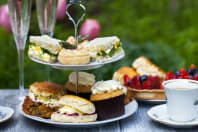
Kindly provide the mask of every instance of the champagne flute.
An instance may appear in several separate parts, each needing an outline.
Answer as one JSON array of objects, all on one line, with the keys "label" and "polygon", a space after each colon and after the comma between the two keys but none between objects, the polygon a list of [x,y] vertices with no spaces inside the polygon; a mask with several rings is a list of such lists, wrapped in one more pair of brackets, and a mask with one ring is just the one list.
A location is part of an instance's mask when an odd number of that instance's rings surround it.
[{"label": "champagne flute", "polygon": [[[39,26],[41,34],[43,35],[47,35],[51,37],[53,37],[53,33],[56,21],[57,5],[57,1],[59,0],[36,0],[37,15],[38,19]],[[48,66],[46,66],[46,75],[48,79],[49,82],[50,74],[50,67]]]},{"label": "champagne flute", "polygon": [[31,8],[32,0],[8,0],[8,4],[10,17],[12,30],[14,37],[17,49],[18,54],[19,72],[19,96],[18,94],[16,95],[7,96],[6,99],[9,103],[17,104],[18,103],[24,98],[24,58],[24,53],[27,36],[29,29],[31,12]]}]

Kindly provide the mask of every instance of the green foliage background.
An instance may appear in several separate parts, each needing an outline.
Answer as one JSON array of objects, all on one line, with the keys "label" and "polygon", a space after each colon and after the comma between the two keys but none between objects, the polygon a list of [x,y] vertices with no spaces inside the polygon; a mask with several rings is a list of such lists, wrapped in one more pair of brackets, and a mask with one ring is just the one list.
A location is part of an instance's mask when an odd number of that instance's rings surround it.
[{"label": "green foliage background", "polygon": [[[99,69],[88,71],[95,74],[98,80],[102,80],[111,79],[113,72],[122,66],[130,66],[134,59],[139,56],[144,55],[150,59],[166,71],[174,71],[180,67],[187,68],[191,63],[198,65],[197,56],[198,52],[197,47],[198,49],[198,1],[194,0],[87,0],[85,4],[87,8],[87,13],[86,18],[96,18],[102,26],[100,36],[118,35],[123,42],[126,53],[126,57],[122,60],[113,64],[109,64]],[[17,54],[15,44],[12,35],[6,32],[4,29],[0,29],[0,88],[18,88],[18,75]],[[46,81],[45,66],[33,62],[29,60],[26,52],[25,57],[25,86],[27,87],[35,81]],[[67,17],[63,20],[57,22],[55,29],[55,37],[61,39],[66,39],[69,35],[73,35],[73,27]],[[53,82],[64,84],[66,82],[69,71],[63,71],[52,69],[50,77]],[[35,4],[33,4],[30,30],[29,34],[34,35],[38,35],[39,33],[35,8]],[[5,4],[7,0],[1,0],[0,5]],[[78,14],[76,11],[74,15]]]}]

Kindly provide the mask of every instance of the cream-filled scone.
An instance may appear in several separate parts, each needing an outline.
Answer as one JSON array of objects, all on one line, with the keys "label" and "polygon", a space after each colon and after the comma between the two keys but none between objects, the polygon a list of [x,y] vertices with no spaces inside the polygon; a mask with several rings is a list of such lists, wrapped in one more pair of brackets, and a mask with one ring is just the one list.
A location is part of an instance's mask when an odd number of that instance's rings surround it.
[{"label": "cream-filled scone", "polygon": [[60,51],[62,47],[61,46],[60,44],[61,40],[55,39],[50,37],[46,35],[42,35],[44,36],[30,36],[30,41],[31,45],[30,43],[28,53],[29,56],[39,60],[43,60],[42,61],[51,63],[56,61],[57,57],[57,55]]},{"label": "cream-filled scone", "polygon": [[[78,72],[78,92],[80,97],[83,97],[89,99],[90,97],[91,92],[91,88],[95,83],[95,76],[92,74],[84,72]],[[69,76],[69,79],[67,83],[66,82],[66,87],[68,94],[76,94],[76,72],[72,72]]]},{"label": "cream-filled scone", "polygon": [[88,100],[77,96],[71,95],[66,95],[62,97],[61,97],[59,101],[59,104],[63,106],[57,110],[59,111],[53,113],[51,116],[51,120],[56,122],[73,123],[83,123],[92,122],[96,121],[97,117],[97,114],[95,112],[95,107],[93,103]]},{"label": "cream-filled scone", "polygon": [[100,62],[104,62],[110,60],[111,60],[112,57],[114,57],[118,56],[124,52],[123,47],[122,49],[122,45],[119,38],[116,36],[111,36],[113,37],[109,37],[97,38],[91,41],[87,44],[86,44],[83,46],[84,48],[89,50],[90,55],[95,61]]},{"label": "cream-filled scone", "polygon": [[122,87],[121,83],[114,80],[110,80],[106,81],[102,81],[98,82],[91,88],[92,94],[90,98],[90,100],[94,103],[96,108],[96,112],[98,113],[98,120],[103,120],[112,118],[120,116],[124,114],[124,104],[125,96],[127,92],[127,90],[123,85]]},{"label": "cream-filled scone", "polygon": [[27,114],[34,115],[32,116],[37,116],[45,118],[50,118],[52,112],[56,111],[59,107],[58,101],[60,97],[66,94],[66,93],[63,86],[54,83],[46,82],[36,82],[31,85],[30,88],[28,96],[25,99],[23,105],[23,111]]},{"label": "cream-filled scone", "polygon": [[90,61],[90,56],[87,50],[81,49],[67,49],[63,48],[60,52],[58,56],[58,60],[61,64],[68,65],[79,65],[88,64]]}]

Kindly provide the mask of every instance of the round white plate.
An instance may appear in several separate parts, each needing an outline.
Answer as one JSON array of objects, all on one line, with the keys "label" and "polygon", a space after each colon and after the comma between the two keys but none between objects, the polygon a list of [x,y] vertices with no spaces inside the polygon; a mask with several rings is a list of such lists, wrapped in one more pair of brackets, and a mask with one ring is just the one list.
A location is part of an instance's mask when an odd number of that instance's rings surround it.
[{"label": "round white plate", "polygon": [[10,119],[14,114],[14,110],[12,108],[0,106],[0,123],[4,122]]},{"label": "round white plate", "polygon": [[64,65],[57,62],[55,63],[49,63],[41,61],[37,59],[35,59],[29,56],[30,59],[35,62],[42,64],[48,65],[54,68],[64,70],[86,70],[95,69],[101,67],[105,64],[112,63],[122,59],[123,57],[124,59],[125,53],[122,53],[121,55],[113,57],[111,60],[100,63],[98,62],[90,62],[89,64],[85,65]]},{"label": "round white plate", "polygon": [[22,110],[22,104],[20,107],[20,113],[24,116],[30,119],[44,123],[50,124],[57,127],[67,127],[65,128],[72,127],[94,127],[106,124],[107,123],[108,123],[121,120],[122,119],[124,119],[132,115],[137,111],[138,107],[138,105],[136,101],[135,100],[129,103],[130,104],[125,105],[125,114],[119,117],[106,120],[93,122],[87,123],[64,123],[54,122],[49,119],[46,119],[38,117],[25,114]]},{"label": "round white plate", "polygon": [[136,99],[137,101],[150,104],[161,104],[166,103],[166,100],[146,100],[140,99]]},{"label": "round white plate", "polygon": [[166,125],[177,128],[186,128],[196,126],[198,125],[198,115],[197,118],[195,120],[188,122],[177,122],[170,120],[167,114],[167,105],[165,104],[161,105],[160,105],[152,107],[147,113],[148,117],[150,117],[152,120]]}]

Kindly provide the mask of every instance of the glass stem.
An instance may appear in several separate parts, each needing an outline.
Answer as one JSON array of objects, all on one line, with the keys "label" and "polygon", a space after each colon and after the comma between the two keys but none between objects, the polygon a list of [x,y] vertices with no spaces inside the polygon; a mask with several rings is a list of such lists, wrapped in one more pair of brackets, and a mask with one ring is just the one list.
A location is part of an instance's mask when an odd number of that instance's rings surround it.
[{"label": "glass stem", "polygon": [[18,56],[19,70],[19,88],[20,92],[19,90],[19,96],[22,97],[23,97],[24,91],[24,49],[18,49]]}]

